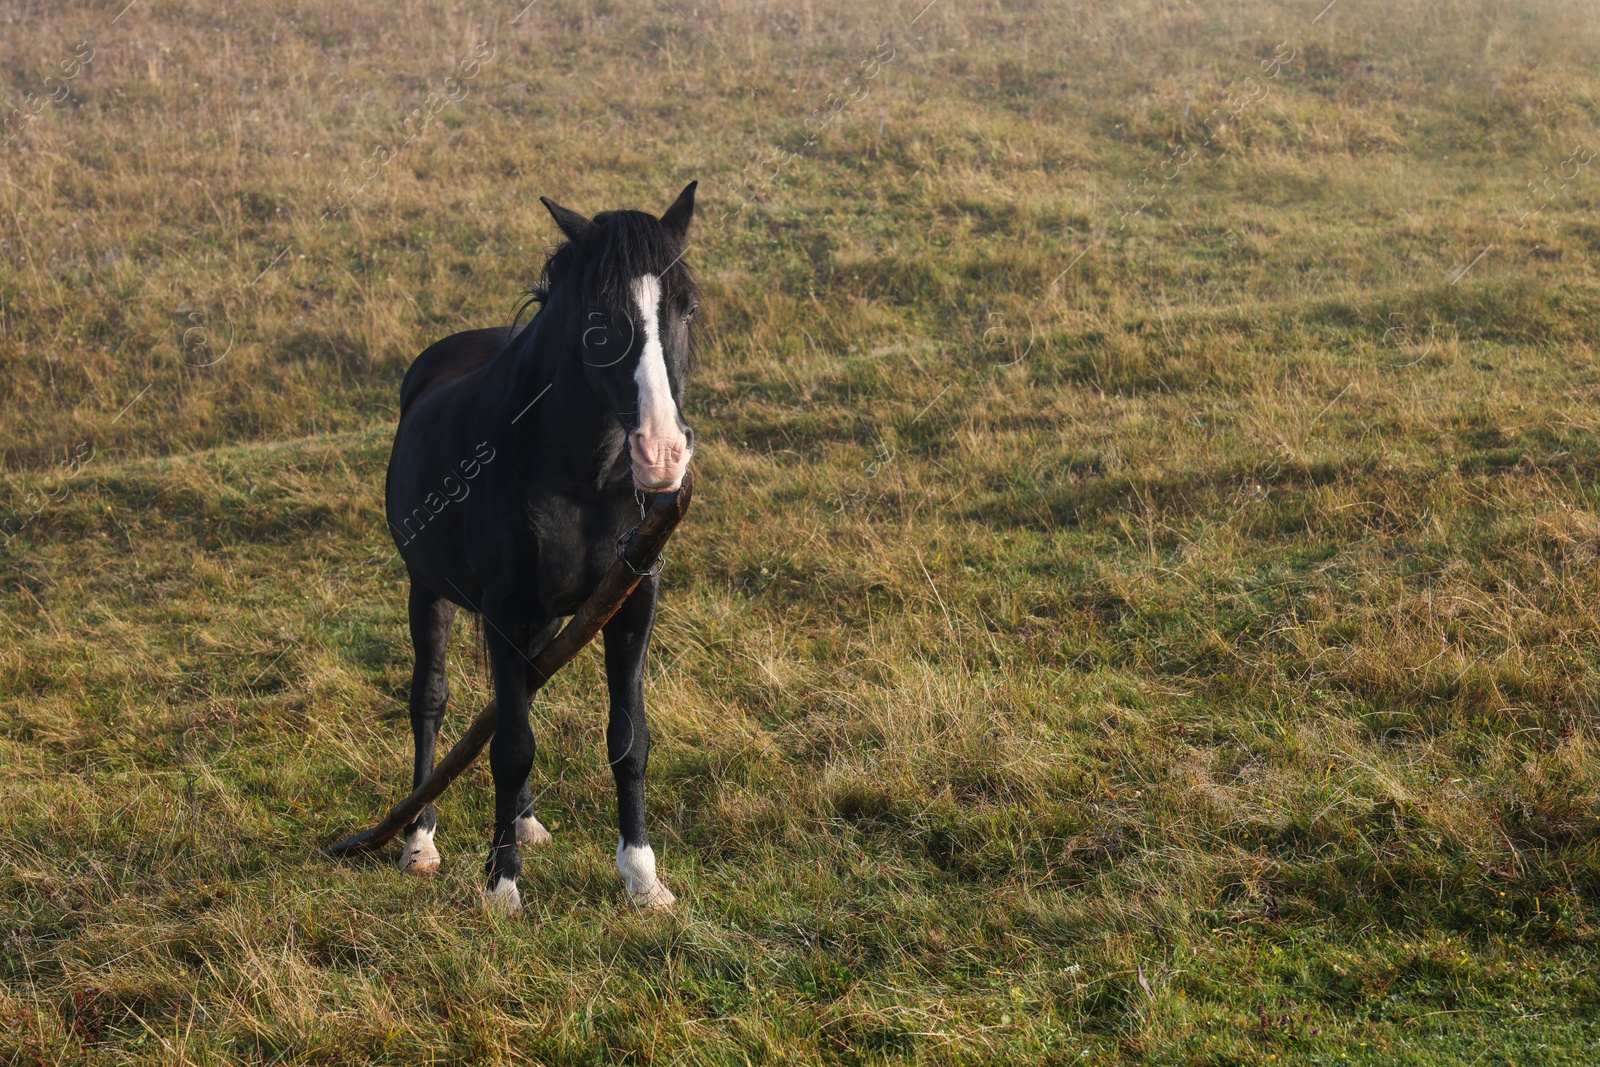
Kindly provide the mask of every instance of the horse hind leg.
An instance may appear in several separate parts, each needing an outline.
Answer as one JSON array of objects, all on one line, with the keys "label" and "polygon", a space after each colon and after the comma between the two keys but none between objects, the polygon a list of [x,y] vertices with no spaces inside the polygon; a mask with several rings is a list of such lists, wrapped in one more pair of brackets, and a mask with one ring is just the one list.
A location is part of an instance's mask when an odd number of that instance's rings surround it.
[{"label": "horse hind leg", "polygon": [[[537,818],[534,810],[535,800],[530,783],[525,782],[520,789],[517,800],[518,815],[514,821],[516,839],[520,845],[542,846],[553,841],[551,833]],[[556,620],[535,635],[528,645],[536,653],[560,630],[560,620]],[[529,690],[536,688],[531,662],[529,668]]]},{"label": "horse hind leg", "polygon": [[[415,658],[409,705],[414,741],[413,789],[420,784],[433,769],[436,739],[448,697],[446,657],[451,626],[456,606],[414,582],[411,587],[409,615]],[[405,840],[398,863],[401,872],[418,876],[429,876],[436,872],[440,864],[440,856],[434,842],[437,814],[430,803],[405,830]]]}]

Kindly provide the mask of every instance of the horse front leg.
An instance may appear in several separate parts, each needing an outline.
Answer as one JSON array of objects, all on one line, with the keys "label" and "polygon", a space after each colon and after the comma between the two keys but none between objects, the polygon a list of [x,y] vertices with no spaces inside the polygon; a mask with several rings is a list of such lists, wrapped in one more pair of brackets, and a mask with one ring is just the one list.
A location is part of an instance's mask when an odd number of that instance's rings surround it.
[{"label": "horse front leg", "polygon": [[658,879],[654,854],[645,827],[644,786],[650,743],[642,690],[646,655],[655,615],[658,583],[655,578],[645,578],[604,628],[605,660],[610,703],[607,737],[608,756],[616,780],[619,834],[616,862],[630,902],[648,911],[669,911],[676,899]]},{"label": "horse front leg", "polygon": [[495,821],[486,867],[485,904],[510,915],[521,909],[521,899],[517,883],[521,868],[517,825],[523,809],[523,799],[535,752],[535,743],[528,717],[527,650],[510,640],[486,619],[490,632],[488,642],[496,712],[496,729],[490,744],[490,766],[495,788]]}]

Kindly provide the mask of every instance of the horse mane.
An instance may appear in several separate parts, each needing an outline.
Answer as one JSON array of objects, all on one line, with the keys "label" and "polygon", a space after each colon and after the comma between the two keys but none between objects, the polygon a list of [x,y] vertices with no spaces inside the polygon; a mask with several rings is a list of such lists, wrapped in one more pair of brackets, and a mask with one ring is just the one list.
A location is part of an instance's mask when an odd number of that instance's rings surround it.
[{"label": "horse mane", "polygon": [[[697,282],[684,260],[684,244],[657,217],[641,211],[624,209],[598,213],[580,238],[563,240],[547,257],[535,281],[521,299],[512,318],[511,333],[503,348],[508,359],[550,358],[537,352],[536,326],[559,288],[568,287],[587,295],[591,305],[612,314],[631,314],[631,282],[643,274],[654,274],[660,279],[664,298],[670,303],[680,302],[684,293],[694,294]],[[531,308],[537,308],[525,324],[521,316]]]},{"label": "horse mane", "polygon": [[683,245],[654,215],[634,210],[615,210],[595,215],[590,228],[579,238],[564,240],[546,259],[538,277],[518,309],[518,316],[532,305],[546,306],[556,286],[575,279],[583,291],[593,294],[605,307],[626,307],[629,284],[643,273],[660,276],[664,293],[670,297],[692,289],[695,281],[682,259]]}]

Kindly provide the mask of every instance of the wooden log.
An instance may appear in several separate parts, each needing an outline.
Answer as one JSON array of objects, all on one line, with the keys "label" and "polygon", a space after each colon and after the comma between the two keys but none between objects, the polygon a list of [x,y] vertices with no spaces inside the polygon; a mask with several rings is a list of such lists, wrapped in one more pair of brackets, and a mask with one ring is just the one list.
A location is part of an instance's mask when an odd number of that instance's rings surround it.
[{"label": "wooden log", "polygon": [[[530,699],[555,672],[578,654],[610,619],[653,566],[670,536],[687,511],[691,496],[691,476],[687,472],[678,491],[657,495],[619,558],[605,574],[596,589],[562,630],[534,655],[529,683]],[[396,836],[478,758],[497,728],[495,703],[488,704],[430,774],[377,825],[328,847],[330,855],[345,856],[377,849]]]}]

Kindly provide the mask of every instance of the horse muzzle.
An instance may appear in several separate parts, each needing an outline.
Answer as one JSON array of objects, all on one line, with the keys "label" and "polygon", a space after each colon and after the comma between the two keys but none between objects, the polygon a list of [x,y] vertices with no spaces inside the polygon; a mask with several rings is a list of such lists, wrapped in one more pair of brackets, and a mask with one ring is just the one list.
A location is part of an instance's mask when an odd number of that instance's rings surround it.
[{"label": "horse muzzle", "polygon": [[646,492],[669,492],[679,489],[693,452],[693,431],[673,427],[663,430],[652,427],[641,427],[629,436],[629,447],[633,481],[636,489]]}]

